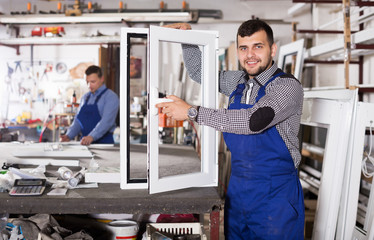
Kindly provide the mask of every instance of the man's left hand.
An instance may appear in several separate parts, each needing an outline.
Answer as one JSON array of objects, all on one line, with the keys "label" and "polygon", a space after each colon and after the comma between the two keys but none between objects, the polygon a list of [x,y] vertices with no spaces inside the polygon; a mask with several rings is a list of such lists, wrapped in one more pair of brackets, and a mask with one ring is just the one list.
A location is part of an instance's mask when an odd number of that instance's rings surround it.
[{"label": "man's left hand", "polygon": [[93,141],[94,140],[92,136],[86,136],[82,138],[81,141],[81,145],[90,145]]},{"label": "man's left hand", "polygon": [[167,116],[172,118],[175,120],[182,121],[188,119],[188,109],[192,106],[187,103],[181,99],[176,96],[172,95],[170,95],[165,98],[173,100],[173,102],[167,102],[161,103],[154,105],[158,108],[162,108],[162,112],[166,114]]}]

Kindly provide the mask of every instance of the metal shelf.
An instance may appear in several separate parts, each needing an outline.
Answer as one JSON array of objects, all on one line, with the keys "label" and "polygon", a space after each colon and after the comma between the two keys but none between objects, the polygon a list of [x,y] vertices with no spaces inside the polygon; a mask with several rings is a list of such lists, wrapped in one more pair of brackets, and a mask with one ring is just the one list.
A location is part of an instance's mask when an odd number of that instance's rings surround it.
[{"label": "metal shelf", "polygon": [[[98,24],[138,23],[175,22],[197,22],[201,18],[222,19],[222,14],[221,10],[206,10],[202,9],[192,10],[183,10],[181,9],[171,10],[166,9],[160,10],[138,9],[136,10],[122,10],[122,12],[113,12],[113,10],[100,10],[103,12],[84,13],[80,16],[65,16],[65,14],[20,14],[7,16],[3,15],[0,15],[0,24],[15,26],[19,25],[44,24],[87,24],[91,23]],[[120,43],[120,36],[102,36],[98,37],[78,37],[74,38],[70,37],[20,37],[4,39],[0,39],[0,45],[8,45],[12,46],[27,45],[51,45],[84,44],[93,44]]]},{"label": "metal shelf", "polygon": [[137,12],[115,13],[85,13],[80,16],[65,16],[65,14],[35,14],[4,16],[0,16],[0,23],[5,24],[14,24],[18,25],[25,24],[59,24],[82,23],[122,23],[123,21],[130,22],[197,22],[199,15],[197,9],[196,11],[190,10],[191,11],[167,12]]},{"label": "metal shelf", "polygon": [[0,39],[0,44],[5,45],[32,45],[30,44],[37,45],[57,45],[86,44],[103,44],[116,43],[120,43],[120,36],[102,36],[100,37],[80,37],[76,38],[62,37],[32,37],[20,38],[4,39]]},{"label": "metal shelf", "polygon": [[[313,57],[319,56],[325,54],[344,49],[344,42],[343,37],[341,37],[337,39],[311,48],[306,50],[304,57],[306,59]],[[370,28],[370,29],[363,30],[356,33],[352,34],[352,45],[365,43],[370,44],[372,44],[374,39],[374,28]]]}]

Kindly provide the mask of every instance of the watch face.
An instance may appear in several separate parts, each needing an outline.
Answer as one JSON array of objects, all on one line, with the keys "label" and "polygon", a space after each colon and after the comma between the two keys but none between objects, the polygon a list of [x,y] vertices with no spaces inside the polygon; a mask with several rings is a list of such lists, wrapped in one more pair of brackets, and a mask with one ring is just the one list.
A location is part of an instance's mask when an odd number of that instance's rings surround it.
[{"label": "watch face", "polygon": [[198,113],[197,109],[194,107],[190,107],[192,108],[189,108],[188,112],[188,116],[190,120],[194,120],[196,117]]}]

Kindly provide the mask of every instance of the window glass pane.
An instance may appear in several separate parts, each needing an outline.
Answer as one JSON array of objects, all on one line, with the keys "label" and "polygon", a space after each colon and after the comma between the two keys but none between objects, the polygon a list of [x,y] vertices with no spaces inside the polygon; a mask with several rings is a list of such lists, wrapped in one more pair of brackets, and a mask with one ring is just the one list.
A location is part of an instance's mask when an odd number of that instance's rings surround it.
[{"label": "window glass pane", "polygon": [[363,158],[365,160],[363,163],[362,170],[365,170],[365,175],[362,171],[360,182],[358,204],[356,222],[356,227],[366,232],[370,229],[369,223],[369,219],[368,210],[373,205],[374,199],[370,199],[371,192],[372,188],[372,178],[368,176],[374,172],[374,166],[372,162],[373,160],[373,146],[370,146],[374,140],[372,135],[370,135],[370,128],[367,128],[366,131],[368,135],[365,136]]},{"label": "window glass pane", "polygon": [[[188,121],[176,121],[159,111],[159,178],[184,174],[197,173],[201,172],[201,158],[200,145],[202,141],[200,128],[198,124]],[[159,42],[159,93],[160,97],[167,95],[175,95],[181,98],[191,105],[201,105],[201,85],[195,82],[189,78],[183,60],[181,44],[163,41]]]},{"label": "window glass pane", "polygon": [[147,176],[147,34],[136,34],[130,33],[128,36],[128,53],[127,60],[128,64],[127,68],[128,78],[128,88],[127,99],[128,107],[127,105],[128,113],[128,137],[127,141],[129,150],[128,153],[127,169],[128,183],[135,182],[146,182]]},{"label": "window glass pane", "polygon": [[301,131],[302,135],[302,161],[299,168],[300,170],[299,174],[301,183],[303,187],[305,201],[305,213],[306,217],[305,226],[305,236],[310,239],[312,236],[314,221],[316,213],[316,209],[320,186],[322,174],[322,168],[324,155],[324,151],[326,143],[326,139],[328,130],[327,128],[302,125]]},{"label": "window glass pane", "polygon": [[294,74],[295,70],[295,68],[296,54],[288,54],[290,55],[285,55],[284,57],[282,69],[285,73]]}]

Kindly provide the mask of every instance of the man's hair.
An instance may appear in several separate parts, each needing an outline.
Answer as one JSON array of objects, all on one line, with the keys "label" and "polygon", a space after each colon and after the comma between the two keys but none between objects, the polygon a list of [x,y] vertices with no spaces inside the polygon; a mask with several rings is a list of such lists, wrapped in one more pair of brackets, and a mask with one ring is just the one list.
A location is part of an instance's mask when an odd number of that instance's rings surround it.
[{"label": "man's hair", "polygon": [[266,32],[268,41],[270,46],[272,46],[274,42],[273,33],[273,32],[270,26],[265,22],[261,20],[255,19],[251,19],[253,20],[246,20],[248,21],[242,23],[240,27],[238,29],[237,36],[243,37],[250,36],[259,31],[263,30]]},{"label": "man's hair", "polygon": [[88,67],[85,71],[86,76],[96,73],[100,79],[103,75],[102,76],[102,71],[100,67],[95,65],[92,65]]}]

